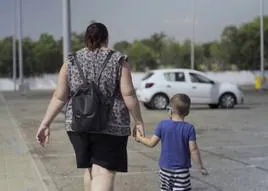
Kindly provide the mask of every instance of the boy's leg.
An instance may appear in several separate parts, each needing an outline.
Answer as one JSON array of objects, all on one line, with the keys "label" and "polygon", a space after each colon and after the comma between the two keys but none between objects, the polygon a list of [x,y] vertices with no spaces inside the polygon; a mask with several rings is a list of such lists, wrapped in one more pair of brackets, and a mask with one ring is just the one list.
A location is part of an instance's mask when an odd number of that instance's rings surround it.
[{"label": "boy's leg", "polygon": [[91,168],[89,168],[85,170],[84,177],[84,190],[87,191],[91,191]]},{"label": "boy's leg", "polygon": [[94,164],[93,164],[91,172],[91,178],[92,176],[91,183],[91,190],[94,191],[113,191],[115,175],[115,173],[104,168],[98,165]]}]

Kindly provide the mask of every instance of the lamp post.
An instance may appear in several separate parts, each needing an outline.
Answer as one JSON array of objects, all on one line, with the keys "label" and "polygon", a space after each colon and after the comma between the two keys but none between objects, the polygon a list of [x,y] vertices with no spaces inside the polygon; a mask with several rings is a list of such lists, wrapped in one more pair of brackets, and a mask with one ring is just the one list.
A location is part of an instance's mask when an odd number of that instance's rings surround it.
[{"label": "lamp post", "polygon": [[17,5],[16,1],[18,0],[13,0],[14,4],[13,11],[12,9],[13,13],[13,30],[12,47],[13,63],[12,69],[13,67],[13,73],[12,71],[13,77],[14,91],[16,91],[16,81],[17,75],[16,60],[17,62],[16,55],[17,57],[16,52],[16,36],[17,32],[16,34],[17,28],[17,13],[16,9]]},{"label": "lamp post", "polygon": [[68,54],[71,50],[71,13],[70,0],[64,0],[62,1],[63,15],[63,60],[67,58]]},{"label": "lamp post", "polygon": [[263,88],[264,76],[264,26],[263,22],[264,10],[264,0],[260,0],[260,71],[261,75],[260,73],[261,79],[261,88]]},{"label": "lamp post", "polygon": [[19,64],[19,89],[22,91],[24,91],[24,82],[23,65],[23,61],[22,42],[23,37],[22,22],[23,21],[22,16],[22,0],[18,0],[17,8],[18,10],[18,35],[19,33],[18,44]]},{"label": "lamp post", "polygon": [[192,0],[192,31],[191,46],[191,69],[194,69],[195,65],[195,46],[194,48],[195,40],[195,22],[196,12],[195,14],[196,10],[195,11],[196,7],[196,3],[195,0]]}]

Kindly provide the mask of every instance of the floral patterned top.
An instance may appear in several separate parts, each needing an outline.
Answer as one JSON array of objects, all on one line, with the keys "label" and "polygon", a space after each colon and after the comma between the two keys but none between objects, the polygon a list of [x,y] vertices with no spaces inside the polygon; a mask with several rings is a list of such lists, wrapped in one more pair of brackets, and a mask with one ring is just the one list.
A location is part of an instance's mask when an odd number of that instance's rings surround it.
[{"label": "floral patterned top", "polygon": [[[99,87],[102,93],[103,99],[113,99],[112,107],[108,122],[107,128],[100,133],[104,134],[108,134],[118,136],[127,136],[131,134],[130,127],[130,118],[128,110],[123,100],[119,86],[119,83],[122,65],[119,61],[122,59],[127,59],[127,56],[115,51],[111,57],[101,75],[99,83]],[[68,67],[68,82],[70,90],[70,97],[71,97],[71,93],[75,91],[82,83],[76,64],[79,64],[82,69],[87,80],[92,81],[97,78],[98,73],[99,73],[106,58],[108,54],[111,50],[106,48],[102,48],[94,51],[89,51],[86,47],[76,52],[76,63],[72,62],[73,56],[71,55],[69,56],[67,61]],[[65,121],[67,131],[74,131],[72,128],[72,103],[71,99],[70,99],[66,106]]]}]

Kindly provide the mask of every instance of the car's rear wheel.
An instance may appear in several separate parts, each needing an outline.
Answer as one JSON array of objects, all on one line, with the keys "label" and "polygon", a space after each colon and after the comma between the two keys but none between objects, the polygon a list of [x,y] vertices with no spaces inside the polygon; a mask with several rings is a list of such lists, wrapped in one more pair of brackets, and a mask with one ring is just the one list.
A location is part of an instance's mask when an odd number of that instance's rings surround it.
[{"label": "car's rear wheel", "polygon": [[222,95],[219,102],[220,107],[223,108],[229,109],[234,107],[236,103],[236,98],[234,94],[230,93],[226,93]]},{"label": "car's rear wheel", "polygon": [[219,106],[219,104],[209,104],[209,107],[212,109],[217,109]]},{"label": "car's rear wheel", "polygon": [[143,103],[143,104],[145,108],[150,110],[154,108],[149,104],[151,103]]},{"label": "car's rear wheel", "polygon": [[164,94],[160,93],[162,94],[156,94],[152,99],[150,103],[151,106],[155,109],[162,110],[166,108],[169,102],[169,101],[168,97]]}]

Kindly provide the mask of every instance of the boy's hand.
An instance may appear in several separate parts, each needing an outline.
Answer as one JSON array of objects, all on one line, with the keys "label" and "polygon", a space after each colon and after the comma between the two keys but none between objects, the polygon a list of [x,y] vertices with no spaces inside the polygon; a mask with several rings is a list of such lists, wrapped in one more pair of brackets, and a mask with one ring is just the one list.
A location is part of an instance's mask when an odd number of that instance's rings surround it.
[{"label": "boy's hand", "polygon": [[199,170],[200,172],[203,176],[207,176],[208,174],[208,173],[207,169],[203,168],[202,168]]}]

